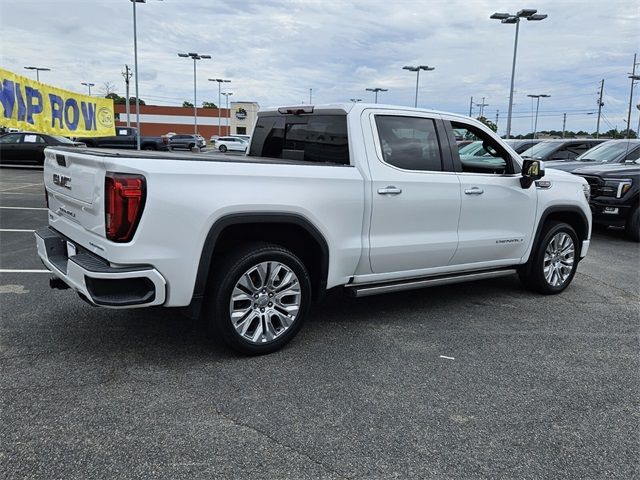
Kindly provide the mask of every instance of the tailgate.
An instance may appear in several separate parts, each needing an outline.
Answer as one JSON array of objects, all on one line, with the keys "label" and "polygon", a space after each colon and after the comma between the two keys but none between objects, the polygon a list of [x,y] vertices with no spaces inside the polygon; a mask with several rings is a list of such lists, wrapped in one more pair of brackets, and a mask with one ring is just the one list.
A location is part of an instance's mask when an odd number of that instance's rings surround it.
[{"label": "tailgate", "polygon": [[73,222],[94,233],[103,236],[105,231],[104,206],[105,170],[103,161],[99,156],[66,150],[47,148],[45,151],[44,180],[45,187],[48,193],[48,203],[50,214],[50,225],[59,222]]}]

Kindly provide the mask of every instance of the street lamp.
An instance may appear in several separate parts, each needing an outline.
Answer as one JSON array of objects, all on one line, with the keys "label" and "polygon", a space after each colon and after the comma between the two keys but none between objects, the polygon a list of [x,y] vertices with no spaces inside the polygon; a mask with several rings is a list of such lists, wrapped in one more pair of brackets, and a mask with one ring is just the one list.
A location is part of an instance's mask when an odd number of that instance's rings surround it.
[{"label": "street lamp", "polygon": [[387,89],[385,89],[377,87],[375,88],[367,88],[364,90],[369,91],[376,93],[375,94],[375,102],[377,105],[378,92],[385,92],[389,90]]},{"label": "street lamp", "polygon": [[31,70],[35,70],[36,72],[37,80],[39,83],[39,71],[48,71],[52,70],[50,68],[31,66],[25,66],[24,69]]},{"label": "street lamp", "polygon": [[431,71],[435,69],[435,67],[431,67],[423,65],[420,65],[416,66],[407,66],[401,67],[404,69],[409,71],[416,72],[417,76],[416,77],[416,85],[415,98],[414,107],[418,108],[417,107],[418,92],[419,84],[419,76],[420,70]]},{"label": "street lamp", "polygon": [[513,100],[515,71],[517,50],[519,27],[521,18],[525,18],[529,21],[541,21],[548,17],[546,14],[537,14],[537,10],[533,9],[522,9],[515,14],[505,13],[495,13],[490,16],[491,19],[499,20],[503,23],[508,24],[516,24],[513,59],[510,90],[508,114],[507,120],[506,139],[510,139]]},{"label": "street lamp", "polygon": [[197,127],[197,102],[196,79],[196,61],[203,59],[211,59],[211,55],[201,55],[197,53],[189,52],[191,53],[178,53],[179,58],[180,57],[193,59],[194,79],[194,131],[196,136],[198,134]]},{"label": "street lamp", "polygon": [[538,114],[539,108],[540,98],[548,98],[551,96],[547,94],[539,94],[537,95],[526,95],[531,98],[536,98],[537,100],[535,119],[533,135],[533,139],[537,138],[536,137],[537,129]]},{"label": "street lamp", "polygon": [[230,80],[217,78],[215,79],[208,78],[209,81],[214,81],[218,83],[218,88],[219,92],[218,99],[218,135],[222,137],[221,128],[220,105],[221,103],[221,84],[224,83],[228,83],[232,81]]},{"label": "street lamp", "polygon": [[[230,119],[229,106],[229,96],[231,96],[234,94],[231,92],[222,92],[222,95],[224,95],[226,99],[226,108]],[[229,134],[231,134],[231,130],[229,125]]]},{"label": "street lamp", "polygon": [[88,87],[89,95],[90,97],[91,95],[91,87],[96,85],[93,83],[85,82],[81,82],[81,85],[86,86]]}]

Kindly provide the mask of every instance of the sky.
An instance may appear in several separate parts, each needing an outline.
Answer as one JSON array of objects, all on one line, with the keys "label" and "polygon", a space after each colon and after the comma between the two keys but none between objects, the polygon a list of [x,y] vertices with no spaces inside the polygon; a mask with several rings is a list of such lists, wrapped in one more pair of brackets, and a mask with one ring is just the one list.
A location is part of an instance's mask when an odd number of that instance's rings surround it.
[{"label": "sky", "polygon": [[[354,98],[373,103],[373,94],[364,89],[377,87],[389,89],[379,93],[378,103],[414,106],[416,74],[402,69],[406,65],[430,65],[436,70],[421,73],[417,107],[469,114],[470,96],[476,104],[484,103],[484,115],[494,122],[498,113],[498,133],[505,134],[515,26],[488,19],[493,12],[514,13],[523,8],[535,8],[549,17],[541,22],[521,22],[516,68],[512,134],[532,132],[535,106],[527,94],[551,94],[540,101],[538,130],[562,130],[563,113],[567,113],[566,129],[596,131],[598,93],[601,80],[605,79],[601,131],[626,127],[634,52],[640,54],[640,2],[636,0],[536,0],[528,2],[500,0],[361,1],[205,0],[149,0],[137,4],[138,50],[140,98],[153,105],[181,105],[184,100],[193,101],[193,61],[176,56],[180,51],[212,55],[212,60],[197,61],[198,101],[218,101],[218,85],[207,78],[232,79],[223,89],[232,93],[231,100],[258,102],[262,107],[308,103],[311,88],[313,104],[347,102]],[[0,0],[0,67],[23,75],[36,77],[23,66],[39,66],[53,69],[40,74],[41,82],[84,93],[83,81],[97,84],[91,92],[98,95],[108,81],[119,95],[125,95],[124,64],[134,64],[132,2],[125,0]],[[631,125],[636,130],[639,115],[640,87],[635,87]]]}]

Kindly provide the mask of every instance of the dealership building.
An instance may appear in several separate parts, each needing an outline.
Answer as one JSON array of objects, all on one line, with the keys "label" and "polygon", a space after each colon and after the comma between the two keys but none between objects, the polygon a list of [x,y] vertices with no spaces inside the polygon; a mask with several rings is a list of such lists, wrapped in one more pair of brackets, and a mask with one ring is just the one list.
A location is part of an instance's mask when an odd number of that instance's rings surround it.
[{"label": "dealership building", "polygon": [[[197,115],[198,133],[208,140],[212,136],[220,136],[238,134],[250,135],[256,122],[259,105],[255,102],[242,102],[231,102],[229,108],[197,108]],[[194,133],[194,109],[190,107],[181,107],[150,105],[140,105],[140,130],[142,135],[159,136],[170,132],[186,134]],[[114,104],[114,110],[116,121],[116,126],[127,126],[126,104]],[[131,127],[136,127],[135,105],[130,105],[130,123]]]}]

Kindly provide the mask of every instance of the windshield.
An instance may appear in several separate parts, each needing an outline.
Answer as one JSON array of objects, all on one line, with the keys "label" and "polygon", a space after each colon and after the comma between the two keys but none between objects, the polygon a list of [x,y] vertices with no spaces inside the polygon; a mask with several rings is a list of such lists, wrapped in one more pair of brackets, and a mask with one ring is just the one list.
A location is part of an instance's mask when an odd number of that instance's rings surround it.
[{"label": "windshield", "polygon": [[481,156],[486,153],[484,149],[481,141],[475,141],[459,149],[459,155],[467,157],[472,156]]},{"label": "windshield", "polygon": [[586,162],[589,161],[594,161],[606,163],[611,162],[616,160],[631,148],[629,142],[623,141],[612,141],[603,143],[584,153],[577,157],[577,160]]},{"label": "windshield", "polygon": [[523,157],[540,158],[544,158],[552,153],[560,146],[558,143],[552,142],[544,143],[546,142],[542,142],[535,145],[524,151],[520,155]]},{"label": "windshield", "polygon": [[61,143],[75,143],[65,137],[59,136],[52,136],[50,137]]}]

